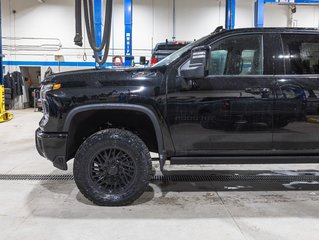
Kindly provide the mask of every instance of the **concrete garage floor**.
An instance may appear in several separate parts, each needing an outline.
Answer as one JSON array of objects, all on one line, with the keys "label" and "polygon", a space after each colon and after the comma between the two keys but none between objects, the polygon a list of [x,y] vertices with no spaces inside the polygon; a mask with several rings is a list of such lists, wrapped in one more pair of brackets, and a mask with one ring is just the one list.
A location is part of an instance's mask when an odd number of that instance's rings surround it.
[{"label": "concrete garage floor", "polygon": [[[0,239],[79,239],[182,239],[256,239],[260,240],[281,239],[319,239],[319,182],[278,183],[246,181],[242,182],[153,182],[146,193],[132,206],[115,208],[99,207],[93,205],[80,194],[73,181],[14,181],[0,180]],[[12,121],[0,125],[0,176],[6,174],[66,174],[54,169],[50,162],[43,159],[37,154],[34,144],[34,133],[42,113],[36,113],[31,110],[12,111],[15,117]],[[226,173],[235,175],[239,173],[260,174],[278,173],[286,175],[296,174],[295,169],[313,174],[319,174],[319,164],[317,165],[261,165],[241,166],[243,165],[184,167],[189,170],[195,170],[204,169],[215,174]],[[182,168],[168,166],[167,170],[177,170]],[[72,163],[69,163],[69,169],[72,169]],[[158,169],[158,165],[153,166]]]}]

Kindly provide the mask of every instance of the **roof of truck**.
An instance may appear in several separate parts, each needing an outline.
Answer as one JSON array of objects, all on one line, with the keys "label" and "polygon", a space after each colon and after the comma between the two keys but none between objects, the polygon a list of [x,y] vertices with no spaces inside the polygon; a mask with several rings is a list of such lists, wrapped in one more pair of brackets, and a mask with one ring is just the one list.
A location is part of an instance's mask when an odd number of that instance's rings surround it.
[{"label": "roof of truck", "polygon": [[319,33],[319,29],[317,28],[296,28],[278,27],[273,27],[269,28],[240,28],[228,30],[223,30],[220,32],[280,32],[278,33],[287,32],[315,32]]}]

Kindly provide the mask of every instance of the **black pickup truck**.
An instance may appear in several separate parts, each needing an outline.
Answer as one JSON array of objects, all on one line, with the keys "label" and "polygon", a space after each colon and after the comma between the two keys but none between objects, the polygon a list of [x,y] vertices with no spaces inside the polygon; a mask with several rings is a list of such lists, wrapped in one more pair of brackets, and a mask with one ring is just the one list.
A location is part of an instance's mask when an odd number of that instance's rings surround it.
[{"label": "black pickup truck", "polygon": [[79,189],[88,199],[99,205],[116,206],[130,204],[144,192],[152,176],[152,161],[150,152],[158,153],[162,171],[167,160],[172,164],[222,164],[277,163],[302,163],[319,162],[319,127],[318,120],[319,100],[319,34],[317,29],[291,29],[283,28],[222,30],[220,28],[211,34],[179,50],[150,68],[146,69],[113,69],[87,70],[57,74],[47,77],[42,84],[41,94],[44,115],[36,132],[36,143],[38,151],[42,156],[52,161],[54,166],[63,170],[67,170],[67,161],[74,158],[74,178]]}]

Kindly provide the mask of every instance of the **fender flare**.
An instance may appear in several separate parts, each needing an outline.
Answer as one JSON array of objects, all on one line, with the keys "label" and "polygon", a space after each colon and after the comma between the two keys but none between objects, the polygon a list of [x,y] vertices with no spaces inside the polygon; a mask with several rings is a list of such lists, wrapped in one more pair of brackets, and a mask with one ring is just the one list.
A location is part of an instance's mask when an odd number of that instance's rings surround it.
[{"label": "fender flare", "polygon": [[80,113],[93,110],[124,110],[135,111],[143,113],[147,115],[150,119],[152,123],[155,130],[159,153],[160,155],[160,159],[165,159],[166,157],[164,146],[163,135],[158,118],[156,117],[155,113],[148,108],[144,106],[130,104],[108,103],[106,104],[93,104],[82,106],[77,107],[71,110],[67,116],[63,127],[63,132],[68,132],[69,129],[72,121],[75,116]]}]

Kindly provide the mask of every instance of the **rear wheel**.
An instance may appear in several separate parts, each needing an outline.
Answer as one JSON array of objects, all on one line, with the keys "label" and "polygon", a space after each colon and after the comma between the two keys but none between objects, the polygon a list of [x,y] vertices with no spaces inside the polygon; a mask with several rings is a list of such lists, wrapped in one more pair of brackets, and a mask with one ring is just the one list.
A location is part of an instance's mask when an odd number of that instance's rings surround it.
[{"label": "rear wheel", "polygon": [[152,170],[151,157],[149,152],[143,141],[138,137],[129,131],[116,129],[108,129],[96,133],[87,139],[80,147],[75,157],[74,170],[74,176],[76,184],[83,195],[95,204],[105,206],[118,206],[127,205],[133,202],[141,196],[147,187],[152,175]]}]

